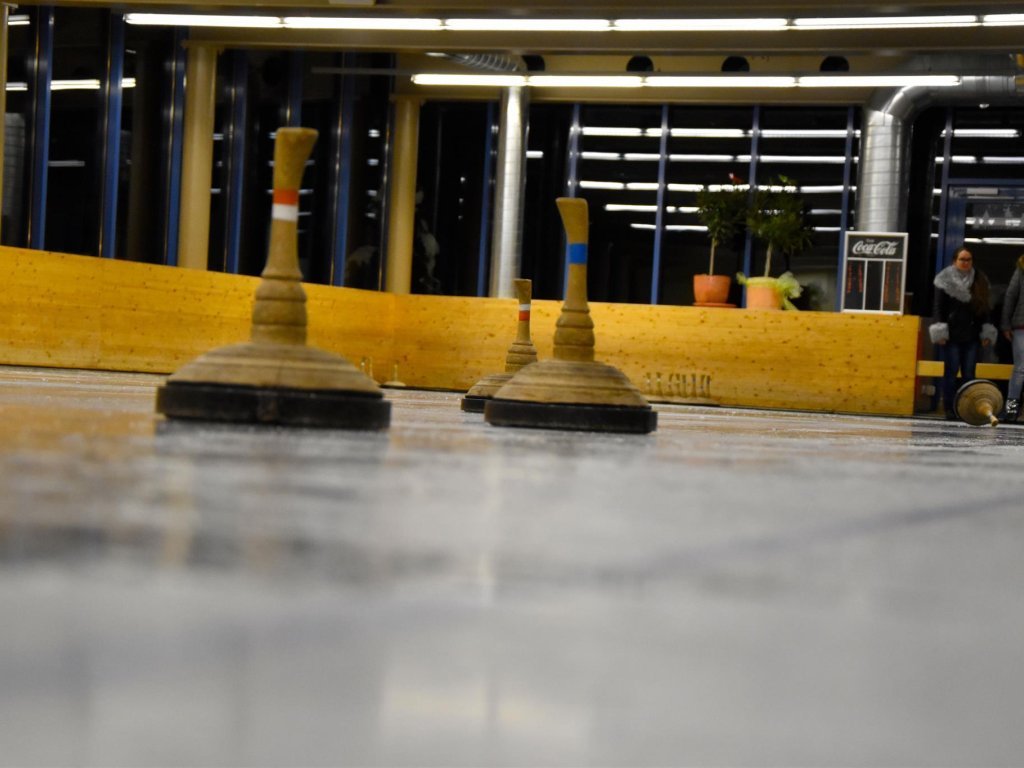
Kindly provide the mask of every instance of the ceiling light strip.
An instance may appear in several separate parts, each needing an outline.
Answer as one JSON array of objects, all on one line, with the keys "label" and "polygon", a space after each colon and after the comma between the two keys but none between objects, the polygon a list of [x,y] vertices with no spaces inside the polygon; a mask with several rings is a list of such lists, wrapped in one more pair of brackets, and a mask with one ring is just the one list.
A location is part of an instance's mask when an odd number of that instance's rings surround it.
[{"label": "ceiling light strip", "polygon": [[452,31],[519,32],[603,32],[612,30],[612,22],[606,19],[542,19],[451,18],[444,21],[444,28]]},{"label": "ceiling light strip", "polygon": [[877,17],[755,18],[710,19],[704,18],[634,18],[612,19],[578,18],[467,18],[383,17],[275,16],[150,13],[129,13],[126,18],[127,23],[137,25],[205,27],[320,29],[481,32],[604,32],[611,31],[634,32],[769,32],[815,30],[941,29],[982,26],[1024,26],[1024,13],[974,15],[882,16]]},{"label": "ceiling light strip", "polygon": [[282,21],[278,16],[234,15],[173,14],[157,13],[129,13],[126,17],[126,23],[133,25],[177,26],[200,27],[257,28],[270,28],[281,27]]},{"label": "ceiling light strip", "polygon": [[794,18],[791,23],[793,29],[829,29],[833,30],[868,29],[940,28],[949,28],[975,26],[979,24],[979,18],[975,15],[962,14],[957,15],[853,17]]},{"label": "ceiling light strip", "polygon": [[[630,88],[653,87],[690,88],[787,88],[798,87],[819,88],[924,86],[933,87],[954,87],[961,83],[959,75],[866,75],[753,76],[745,75],[671,76],[657,75],[647,76],[600,74],[582,75],[513,75],[421,73],[412,76],[412,82],[418,85],[449,86],[474,86],[485,87],[522,85],[544,88]],[[660,135],[660,131],[649,129],[640,133],[638,129],[615,129],[619,132],[604,135],[634,136],[639,135],[651,136]],[[738,129],[721,129],[720,137],[736,137],[748,135],[745,131]],[[672,130],[672,136],[686,135]]]},{"label": "ceiling light strip", "polygon": [[299,16],[301,17],[285,17],[282,21],[282,26],[291,29],[367,30],[390,31],[439,31],[443,29],[443,20],[436,18],[418,18],[342,17]]},{"label": "ceiling light strip", "polygon": [[788,25],[788,20],[784,18],[696,19],[681,18],[665,19],[627,18],[614,20],[612,24],[612,30],[632,32],[721,31],[773,31],[784,30]]}]

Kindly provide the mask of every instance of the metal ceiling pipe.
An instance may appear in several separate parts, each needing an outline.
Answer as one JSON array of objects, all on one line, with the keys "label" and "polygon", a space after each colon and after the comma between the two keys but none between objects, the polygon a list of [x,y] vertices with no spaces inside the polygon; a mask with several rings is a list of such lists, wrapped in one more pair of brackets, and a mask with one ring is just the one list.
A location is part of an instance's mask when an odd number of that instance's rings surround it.
[{"label": "metal ceiling pipe", "polygon": [[489,290],[488,295],[492,297],[514,297],[513,280],[520,277],[524,201],[525,197],[525,173],[528,121],[528,95],[525,87],[511,87],[502,91],[495,181],[494,220],[492,231]]},{"label": "metal ceiling pipe", "polygon": [[1009,57],[944,57],[922,59],[912,73],[935,72],[991,72],[987,74],[962,75],[960,85],[951,87],[910,86],[876,91],[863,108],[857,192],[856,226],[859,231],[880,232],[900,232],[906,229],[909,179],[909,149],[913,119],[927,106],[964,103],[1012,104],[1023,98]]},{"label": "metal ceiling pipe", "polygon": [[[511,87],[503,90],[500,105],[497,155],[495,179],[494,216],[491,235],[491,248],[488,296],[493,297],[515,297],[513,280],[520,278],[529,100],[527,89],[523,87]],[[445,57],[471,68],[494,71],[526,71],[527,67],[521,57],[497,53],[460,54],[445,54]]]}]

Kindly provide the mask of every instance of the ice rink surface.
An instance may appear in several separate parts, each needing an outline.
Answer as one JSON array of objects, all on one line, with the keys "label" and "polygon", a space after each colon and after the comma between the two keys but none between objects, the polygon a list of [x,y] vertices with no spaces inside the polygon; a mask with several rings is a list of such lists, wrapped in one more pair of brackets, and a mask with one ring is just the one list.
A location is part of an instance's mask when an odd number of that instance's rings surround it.
[{"label": "ice rink surface", "polygon": [[157,376],[0,367],[0,766],[664,766],[668,765],[817,766],[1022,765],[1024,753],[1024,426],[992,429],[938,421],[659,405],[659,430],[645,437],[495,428],[459,410],[460,394],[391,389],[392,429],[379,434],[167,423],[152,411]]}]

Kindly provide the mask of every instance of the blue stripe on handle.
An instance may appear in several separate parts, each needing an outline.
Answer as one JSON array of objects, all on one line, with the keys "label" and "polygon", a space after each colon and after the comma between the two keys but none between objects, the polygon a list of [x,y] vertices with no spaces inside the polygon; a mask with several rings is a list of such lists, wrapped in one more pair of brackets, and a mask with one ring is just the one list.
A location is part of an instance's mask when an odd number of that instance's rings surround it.
[{"label": "blue stripe on handle", "polygon": [[586,243],[574,243],[568,245],[568,260],[570,264],[587,265],[588,247]]}]

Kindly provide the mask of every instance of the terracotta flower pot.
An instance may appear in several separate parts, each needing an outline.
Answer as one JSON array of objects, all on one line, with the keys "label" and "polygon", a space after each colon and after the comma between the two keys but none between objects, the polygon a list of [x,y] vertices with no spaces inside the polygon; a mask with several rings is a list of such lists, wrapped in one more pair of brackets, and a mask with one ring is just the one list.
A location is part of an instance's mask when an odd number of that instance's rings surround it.
[{"label": "terracotta flower pot", "polygon": [[782,297],[775,278],[749,278],[747,282],[746,309],[771,310],[782,310]]},{"label": "terracotta flower pot", "polygon": [[695,304],[723,304],[727,303],[732,280],[731,276],[723,275],[696,274],[693,278]]}]

